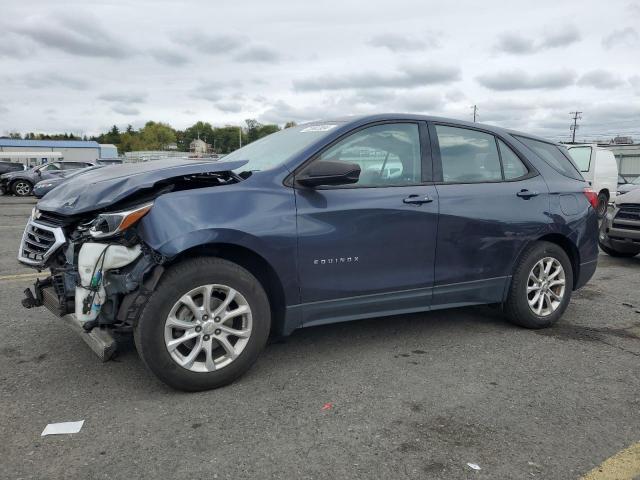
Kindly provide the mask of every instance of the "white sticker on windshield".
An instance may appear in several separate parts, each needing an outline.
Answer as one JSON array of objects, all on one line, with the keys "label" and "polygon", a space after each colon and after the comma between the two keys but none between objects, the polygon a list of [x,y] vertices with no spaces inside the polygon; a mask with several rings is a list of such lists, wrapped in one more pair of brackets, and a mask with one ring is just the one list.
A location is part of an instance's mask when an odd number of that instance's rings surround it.
[{"label": "white sticker on windshield", "polygon": [[327,124],[323,125],[313,125],[300,130],[301,133],[308,132],[325,132],[330,130],[336,127],[338,125],[332,124]]}]

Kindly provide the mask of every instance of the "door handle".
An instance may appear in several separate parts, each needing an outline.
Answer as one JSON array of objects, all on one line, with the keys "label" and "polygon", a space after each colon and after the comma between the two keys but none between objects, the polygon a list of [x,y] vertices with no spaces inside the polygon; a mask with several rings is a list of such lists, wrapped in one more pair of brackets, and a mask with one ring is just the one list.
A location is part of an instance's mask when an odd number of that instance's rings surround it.
[{"label": "door handle", "polygon": [[403,199],[403,203],[408,204],[412,204],[421,205],[425,203],[429,203],[433,201],[433,199],[428,195],[422,195],[412,194],[414,195],[409,195],[407,198]]},{"label": "door handle", "polygon": [[536,196],[540,194],[536,191],[530,191],[526,189],[523,189],[515,194],[521,198],[528,199]]}]

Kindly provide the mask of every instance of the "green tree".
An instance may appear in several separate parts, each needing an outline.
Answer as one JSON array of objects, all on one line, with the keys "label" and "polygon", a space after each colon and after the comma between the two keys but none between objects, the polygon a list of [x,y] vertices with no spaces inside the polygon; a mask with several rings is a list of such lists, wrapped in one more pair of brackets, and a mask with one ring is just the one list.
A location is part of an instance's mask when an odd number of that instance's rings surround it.
[{"label": "green tree", "polygon": [[285,129],[297,126],[297,123],[294,121],[288,121],[290,122],[286,122],[285,126],[284,124],[284,129]]},{"label": "green tree", "polygon": [[189,151],[190,144],[194,139],[199,138],[213,146],[216,142],[215,131],[210,123],[201,121],[198,122],[184,130],[183,135],[182,135],[178,144],[178,149],[182,151]]},{"label": "green tree", "polygon": [[163,150],[168,144],[176,142],[176,137],[175,130],[167,124],[159,122],[148,121],[145,125],[139,132],[139,136],[142,144],[145,150]]}]

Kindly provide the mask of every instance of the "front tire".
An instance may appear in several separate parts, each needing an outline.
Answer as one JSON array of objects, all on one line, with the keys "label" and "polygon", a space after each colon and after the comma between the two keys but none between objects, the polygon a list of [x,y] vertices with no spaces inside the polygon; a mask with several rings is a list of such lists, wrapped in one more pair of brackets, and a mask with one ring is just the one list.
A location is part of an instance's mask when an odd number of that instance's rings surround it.
[{"label": "front tire", "polygon": [[29,181],[25,180],[16,180],[12,185],[12,192],[17,196],[23,197],[31,195],[33,186]]},{"label": "front tire", "polygon": [[256,360],[267,342],[271,321],[269,301],[261,284],[250,272],[236,264],[219,258],[204,257],[186,261],[170,268],[163,277],[148,302],[134,330],[134,340],[139,354],[146,366],[163,382],[176,389],[187,391],[201,391],[220,387],[230,383],[247,371]]},{"label": "front tire", "polygon": [[557,322],[568,306],[573,288],[573,273],[571,263],[565,251],[557,245],[549,242],[536,242],[523,253],[513,275],[504,311],[509,321],[522,327],[536,329],[548,327]]}]

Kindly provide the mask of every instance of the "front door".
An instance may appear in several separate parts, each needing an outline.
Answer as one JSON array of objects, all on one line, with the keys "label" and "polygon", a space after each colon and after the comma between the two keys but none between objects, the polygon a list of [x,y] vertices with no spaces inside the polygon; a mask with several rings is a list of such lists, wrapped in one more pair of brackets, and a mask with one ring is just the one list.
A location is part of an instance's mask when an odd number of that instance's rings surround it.
[{"label": "front door", "polygon": [[361,168],[360,179],[356,184],[338,187],[296,188],[299,271],[299,280],[306,324],[368,317],[373,313],[401,313],[428,309],[431,300],[438,207],[437,193],[429,178],[431,171],[430,157],[421,146],[420,138],[429,138],[425,123],[384,123],[363,128],[349,135],[323,151],[313,160],[327,160],[357,163]]}]

